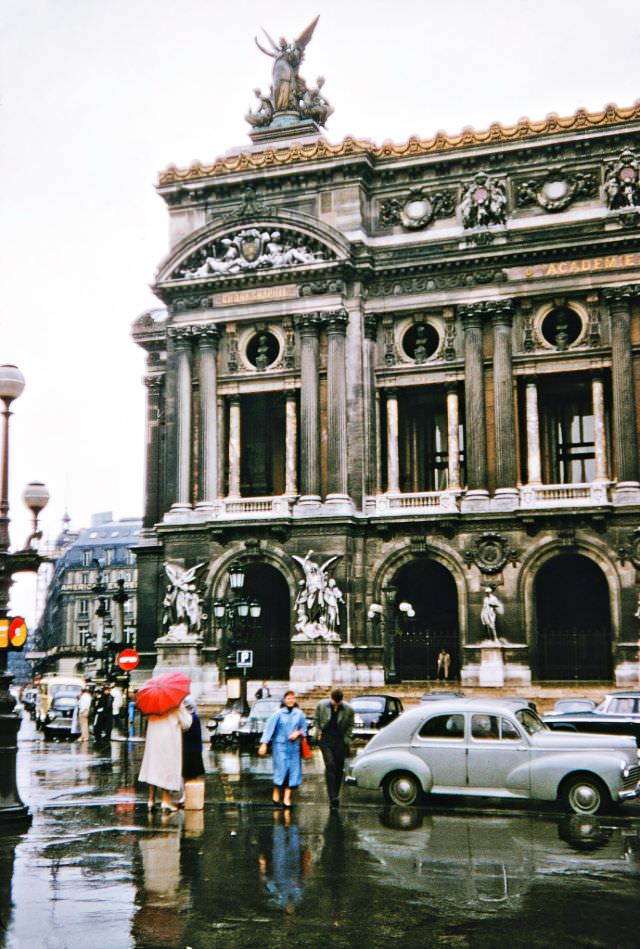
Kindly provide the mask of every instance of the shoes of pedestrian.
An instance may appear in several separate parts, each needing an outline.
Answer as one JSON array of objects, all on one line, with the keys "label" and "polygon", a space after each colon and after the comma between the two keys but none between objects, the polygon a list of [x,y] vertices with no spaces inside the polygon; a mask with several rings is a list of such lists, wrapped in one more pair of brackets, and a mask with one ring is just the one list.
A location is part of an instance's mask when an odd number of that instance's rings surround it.
[{"label": "shoes of pedestrian", "polygon": [[176,812],[178,808],[171,804],[161,803],[161,809],[163,813],[172,813]]}]

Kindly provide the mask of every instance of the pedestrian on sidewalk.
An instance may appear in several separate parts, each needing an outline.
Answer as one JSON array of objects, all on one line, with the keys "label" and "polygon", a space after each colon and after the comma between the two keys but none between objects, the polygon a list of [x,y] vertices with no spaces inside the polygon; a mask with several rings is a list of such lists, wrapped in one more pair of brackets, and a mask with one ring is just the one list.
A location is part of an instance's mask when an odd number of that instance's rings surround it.
[{"label": "pedestrian on sidewalk", "polygon": [[80,741],[84,742],[88,741],[90,736],[89,729],[89,719],[92,702],[92,697],[89,687],[83,687],[79,698],[78,707],[78,715],[80,731]]},{"label": "pedestrian on sidewalk", "polygon": [[343,692],[338,688],[334,688],[328,701],[324,700],[317,705],[314,715],[314,721],[319,737],[319,743],[325,766],[325,780],[331,808],[336,809],[339,805],[339,797],[344,774],[345,758],[350,753],[354,720],[354,712],[350,705],[343,701]]},{"label": "pedestrian on sidewalk", "polygon": [[255,695],[255,699],[257,700],[269,698],[271,694],[267,681],[265,679],[260,687],[256,690]]},{"label": "pedestrian on sidewalk", "polygon": [[269,741],[271,741],[274,767],[272,801],[288,809],[292,802],[292,789],[299,786],[302,782],[301,753],[301,737],[306,735],[306,717],[295,701],[295,693],[290,690],[285,693],[281,707],[274,712],[268,720],[261,738],[258,753],[262,756],[266,755]]},{"label": "pedestrian on sidewalk", "polygon": [[95,703],[94,736],[94,740],[96,744],[109,743],[111,739],[111,733],[113,725],[113,699],[108,685],[105,685],[98,697]]},{"label": "pedestrian on sidewalk", "polygon": [[161,789],[161,806],[164,811],[171,812],[177,810],[170,797],[170,792],[180,792],[182,787],[182,733],[190,728],[192,721],[191,713],[182,705],[160,715],[149,714],[147,727],[144,753],[138,780],[149,785],[147,809],[153,810],[155,803],[156,788]]},{"label": "pedestrian on sidewalk", "polygon": [[183,701],[182,705],[191,715],[192,719],[190,727],[182,733],[183,753],[182,761],[183,793],[180,803],[184,803],[185,795],[184,782],[193,780],[204,775],[205,771],[202,754],[203,746],[200,718],[197,713],[195,701],[191,695],[187,695]]}]

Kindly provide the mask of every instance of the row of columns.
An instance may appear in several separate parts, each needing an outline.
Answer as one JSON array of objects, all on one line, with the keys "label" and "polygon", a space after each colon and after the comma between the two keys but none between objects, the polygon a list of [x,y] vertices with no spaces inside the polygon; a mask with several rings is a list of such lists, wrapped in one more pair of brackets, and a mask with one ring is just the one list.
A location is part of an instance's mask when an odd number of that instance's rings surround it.
[{"label": "row of columns", "polygon": [[[515,409],[513,375],[512,331],[513,309],[511,301],[484,301],[458,307],[464,332],[465,444],[468,495],[487,495],[487,436],[484,384],[483,326],[490,319],[493,335],[493,391],[496,494],[513,492],[517,483]],[[626,487],[638,488],[638,454],[630,324],[630,300],[640,292],[632,286],[605,290],[605,298],[609,304],[612,332],[612,416],[614,473],[619,489]],[[530,376],[525,383],[525,396],[528,484],[540,484],[542,479],[537,381]],[[386,388],[387,490],[391,493],[399,493],[399,419],[397,389]],[[606,433],[603,378],[599,372],[592,376],[592,396],[595,434],[595,480],[607,480]],[[460,489],[459,400],[457,386],[447,386],[446,400],[448,432],[449,486],[453,489]]]},{"label": "row of columns", "polygon": [[[340,310],[302,315],[295,319],[301,346],[299,426],[295,390],[285,392],[285,495],[296,496],[300,492],[299,503],[320,503],[320,396],[319,381],[320,359],[320,329],[326,328],[328,345],[327,366],[327,406],[328,428],[327,469],[327,503],[348,500],[346,349],[347,312]],[[221,413],[218,408],[216,371],[219,330],[216,326],[201,327],[179,327],[169,329],[175,349],[175,382],[174,407],[176,462],[175,499],[171,505],[174,512],[191,509],[192,460],[192,381],[191,354],[195,340],[198,377],[200,387],[199,506],[206,507],[221,496],[221,475],[219,435]],[[228,397],[228,496],[239,497],[241,488],[241,415],[240,395]],[[300,484],[298,489],[297,454],[298,435],[300,440]]]}]

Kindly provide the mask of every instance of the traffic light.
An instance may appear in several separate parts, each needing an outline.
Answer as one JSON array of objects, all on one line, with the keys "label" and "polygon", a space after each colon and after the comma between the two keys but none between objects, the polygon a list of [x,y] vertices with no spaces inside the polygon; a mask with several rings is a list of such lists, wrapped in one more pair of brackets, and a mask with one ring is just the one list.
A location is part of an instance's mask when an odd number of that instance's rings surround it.
[{"label": "traffic light", "polygon": [[107,613],[107,598],[104,596],[100,596],[98,599],[98,605],[95,612],[96,616],[103,618]]}]

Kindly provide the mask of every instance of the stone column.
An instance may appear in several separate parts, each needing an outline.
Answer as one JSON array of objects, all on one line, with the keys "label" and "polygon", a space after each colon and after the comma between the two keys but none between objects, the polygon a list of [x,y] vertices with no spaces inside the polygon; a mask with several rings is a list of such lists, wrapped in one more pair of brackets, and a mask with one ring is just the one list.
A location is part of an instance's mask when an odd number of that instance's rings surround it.
[{"label": "stone column", "polygon": [[487,312],[485,303],[458,307],[463,322],[465,370],[465,433],[467,484],[466,494],[462,501],[462,511],[488,510],[489,498],[487,487],[486,428],[484,389],[482,324],[483,317]]},{"label": "stone column", "polygon": [[486,305],[491,312],[493,335],[494,432],[496,485],[494,508],[501,510],[512,510],[518,506],[515,424],[515,411],[513,387],[512,358],[512,327],[513,309],[510,301],[500,301]]},{"label": "stone column", "polygon": [[285,494],[290,497],[294,497],[298,494],[297,471],[297,446],[298,436],[297,432],[298,426],[296,398],[296,391],[288,390],[285,395]]},{"label": "stone column", "polygon": [[199,375],[200,389],[200,492],[198,507],[209,508],[218,496],[218,455],[216,362],[219,333],[217,326],[210,326],[201,329],[198,334]]},{"label": "stone column", "polygon": [[228,496],[236,498],[240,496],[241,487],[240,482],[241,438],[241,422],[240,397],[236,395],[229,398],[229,422],[228,445]]},{"label": "stone column", "polygon": [[527,462],[528,484],[535,485],[541,484],[541,466],[540,437],[537,384],[535,379],[527,378],[525,388],[526,429],[527,443]]},{"label": "stone column", "polygon": [[639,294],[635,286],[606,289],[604,294],[609,306],[612,342],[612,413],[614,473],[617,484],[613,493],[614,504],[636,504],[640,502],[640,486],[638,482],[638,447],[637,443],[633,369],[630,328],[631,321],[630,300]]},{"label": "stone column", "polygon": [[457,384],[453,383],[447,386],[446,393],[447,424],[448,430],[448,486],[450,490],[460,489],[460,455],[459,432],[459,400]]},{"label": "stone column", "polygon": [[164,511],[161,494],[163,482],[161,463],[161,405],[164,380],[164,374],[149,374],[144,379],[147,390],[147,433],[146,456],[145,490],[143,524],[143,528],[150,528],[159,521]]},{"label": "stone column", "polygon": [[333,509],[339,508],[349,512],[352,507],[348,494],[347,467],[347,420],[345,358],[345,338],[348,320],[348,315],[344,310],[325,313],[327,329],[328,349],[327,374],[328,452],[327,463],[327,493],[326,502]]},{"label": "stone column", "polygon": [[176,353],[176,436],[177,470],[176,498],[171,511],[185,512],[191,509],[191,454],[192,436],[191,429],[192,407],[192,385],[190,355],[192,336],[190,327],[176,328],[174,334]]},{"label": "stone column", "polygon": [[301,342],[301,358],[300,425],[300,494],[299,503],[307,508],[319,508],[320,500],[320,417],[319,394],[319,331],[323,321],[319,314],[306,314],[295,317],[295,323]]},{"label": "stone column", "polygon": [[594,422],[595,471],[595,481],[607,481],[606,436],[606,431],[604,407],[604,387],[601,372],[595,372],[592,378],[592,398]]},{"label": "stone column", "polygon": [[399,480],[399,420],[397,390],[389,387],[386,391],[387,440],[387,493],[399,493],[400,489]]},{"label": "stone column", "polygon": [[378,469],[379,439],[379,426],[376,385],[375,381],[377,338],[377,325],[378,321],[375,315],[368,314],[364,316],[364,335],[365,339],[364,350],[363,388],[365,432],[365,494],[370,495],[376,494],[380,488]]}]

